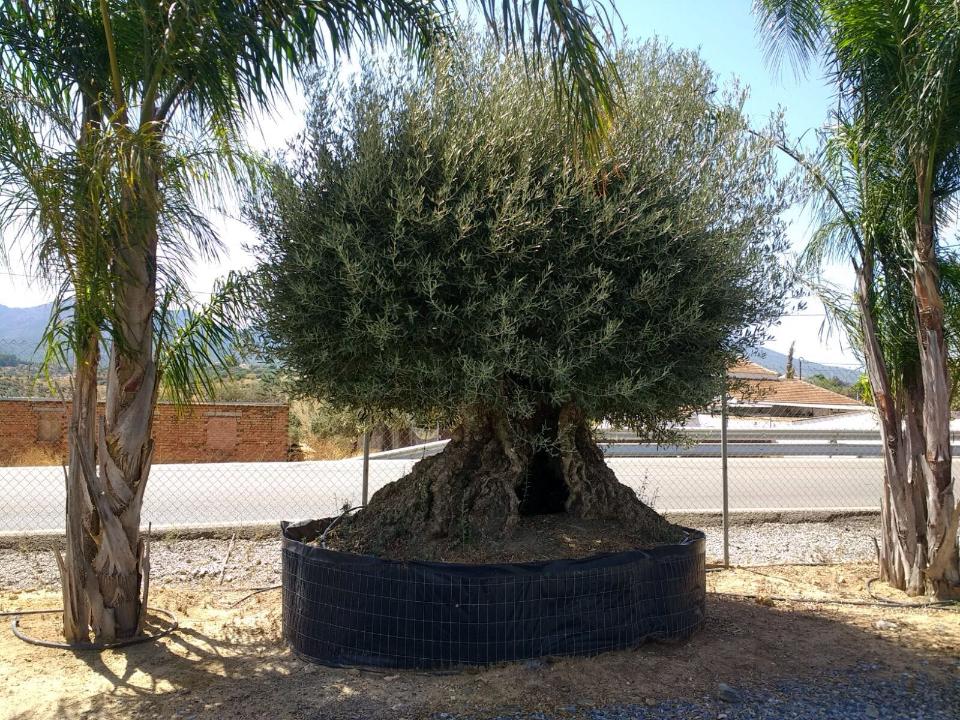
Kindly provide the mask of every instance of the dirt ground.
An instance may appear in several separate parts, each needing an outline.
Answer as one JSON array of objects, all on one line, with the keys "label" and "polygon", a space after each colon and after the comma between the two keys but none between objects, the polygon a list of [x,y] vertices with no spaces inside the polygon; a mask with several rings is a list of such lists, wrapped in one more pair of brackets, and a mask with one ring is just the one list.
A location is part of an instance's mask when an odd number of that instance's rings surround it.
[{"label": "dirt ground", "polygon": [[[459,538],[419,538],[415,543],[406,538],[383,555],[391,558],[474,564],[485,563],[513,563],[541,561],[545,559],[583,558],[593,554],[640,549],[657,545],[642,530],[608,519],[572,518],[565,513],[522,516],[507,538],[488,538],[463,541]],[[326,541],[328,547],[349,552],[363,552],[363,548],[356,546],[351,540],[348,531],[346,541],[339,534],[344,527],[349,531],[349,520],[334,527]],[[662,523],[682,537],[684,530]]]},{"label": "dirt ground", "polygon": [[[834,677],[844,669],[869,663],[879,673],[923,672],[960,680],[960,612],[849,605],[820,605],[774,599],[779,596],[869,601],[865,583],[874,569],[869,564],[814,567],[784,566],[708,573],[708,622],[704,631],[684,643],[648,645],[633,651],[607,653],[593,658],[558,659],[444,673],[332,669],[300,661],[280,642],[280,591],[259,594],[234,609],[231,605],[247,593],[211,586],[162,586],[154,592],[150,603],[178,613],[182,629],[160,642],[96,654],[38,648],[21,642],[5,627],[0,634],[0,716],[7,718],[362,718],[366,719],[443,717],[440,712],[479,718],[536,710],[560,719],[607,705],[649,704],[668,699],[710,696],[721,682],[743,688],[788,679]],[[58,606],[59,594],[50,591],[0,592],[0,611]],[[55,620],[33,615],[21,621],[26,632],[53,636]],[[874,587],[892,599],[909,600],[884,587]]]}]

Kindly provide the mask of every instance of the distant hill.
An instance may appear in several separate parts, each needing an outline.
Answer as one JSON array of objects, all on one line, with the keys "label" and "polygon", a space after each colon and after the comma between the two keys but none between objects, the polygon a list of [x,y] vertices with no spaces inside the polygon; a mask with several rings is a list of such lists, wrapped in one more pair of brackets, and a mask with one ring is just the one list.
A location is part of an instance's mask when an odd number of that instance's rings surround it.
[{"label": "distant hill", "polygon": [[[802,364],[802,373],[804,380],[815,374],[821,374],[829,378],[837,378],[848,385],[858,381],[862,371],[854,368],[825,365],[804,360]],[[755,348],[748,352],[748,359],[769,369],[782,374],[786,371],[787,355],[765,348]],[[800,364],[799,357],[795,355],[794,367],[798,378],[800,374]]]},{"label": "distant hill", "polygon": [[24,361],[35,359],[37,346],[49,319],[52,305],[48,304],[23,308],[17,308],[0,305],[0,354],[14,355]]}]

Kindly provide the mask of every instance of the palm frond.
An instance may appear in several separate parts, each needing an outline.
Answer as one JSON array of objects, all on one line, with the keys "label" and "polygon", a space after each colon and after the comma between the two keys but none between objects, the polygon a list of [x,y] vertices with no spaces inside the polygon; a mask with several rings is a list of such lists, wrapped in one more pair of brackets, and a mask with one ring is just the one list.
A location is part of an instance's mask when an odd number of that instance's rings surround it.
[{"label": "palm frond", "polygon": [[249,282],[244,275],[230,274],[216,285],[208,301],[198,305],[183,283],[173,279],[163,289],[155,316],[156,357],[155,361],[160,379],[161,394],[180,406],[201,400],[215,399],[218,385],[238,363],[237,354],[253,344],[246,315],[251,306]]},{"label": "palm frond", "polygon": [[786,58],[798,75],[803,73],[811,61],[821,50],[821,44],[825,31],[824,21],[820,0],[754,0],[754,11],[757,21],[758,34],[763,45],[767,62],[775,66],[781,65]]},{"label": "palm frond", "polygon": [[581,0],[475,0],[481,5],[487,24],[508,50],[518,50],[526,62],[540,69],[548,65],[554,84],[554,94],[561,107],[566,109],[568,117],[588,141],[595,144],[605,132],[615,104],[616,90],[621,82],[604,43],[611,43],[614,30],[613,17],[603,4]]}]

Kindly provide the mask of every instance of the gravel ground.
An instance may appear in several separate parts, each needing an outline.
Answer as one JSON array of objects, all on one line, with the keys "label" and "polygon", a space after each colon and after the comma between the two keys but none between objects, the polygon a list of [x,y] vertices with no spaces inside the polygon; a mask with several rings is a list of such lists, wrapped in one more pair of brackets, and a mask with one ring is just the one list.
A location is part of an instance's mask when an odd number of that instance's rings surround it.
[{"label": "gravel ground", "polygon": [[[730,528],[731,563],[741,565],[860,562],[873,560],[875,552],[871,538],[877,531],[877,519],[856,517],[821,523],[762,523],[750,525],[735,525]],[[200,539],[168,539],[154,540],[151,549],[151,581],[160,585],[218,581],[230,541],[222,538]],[[281,565],[279,539],[262,540],[235,540],[224,576],[224,585],[232,587],[260,587],[279,583]],[[48,550],[0,549],[0,589],[24,590],[56,586],[59,581],[53,554]],[[707,556],[710,561],[722,558],[722,528],[716,524],[703,527],[707,535]]]},{"label": "gravel ground", "polygon": [[[791,682],[779,683],[768,689],[738,690],[725,685],[719,686],[716,696],[692,701],[675,701],[639,706],[579,709],[575,706],[565,707],[557,714],[535,714],[502,716],[496,720],[554,720],[580,718],[587,720],[662,720],[666,718],[689,720],[955,720],[960,717],[960,684],[955,680],[937,679],[922,672],[906,673],[894,678],[876,673],[877,666],[866,665],[843,674],[828,683]],[[441,713],[433,717],[437,720],[470,720],[463,716]]]},{"label": "gravel ground", "polygon": [[[197,539],[183,540],[171,539],[167,540],[154,540],[151,546],[151,582],[156,585],[165,585],[218,582],[231,541],[224,539]],[[280,540],[235,540],[224,575],[224,587],[259,587],[279,584],[281,567]],[[50,551],[0,549],[0,588],[10,590],[23,590],[49,588],[59,584],[59,577],[53,555]]]},{"label": "gravel ground", "polygon": [[[733,525],[730,529],[730,562],[739,565],[763,565],[813,563],[839,563],[873,561],[876,557],[873,539],[879,532],[879,516],[842,518],[829,522],[803,523],[761,523],[746,525]],[[722,558],[722,527],[718,525],[702,527],[707,536],[707,559]]]}]

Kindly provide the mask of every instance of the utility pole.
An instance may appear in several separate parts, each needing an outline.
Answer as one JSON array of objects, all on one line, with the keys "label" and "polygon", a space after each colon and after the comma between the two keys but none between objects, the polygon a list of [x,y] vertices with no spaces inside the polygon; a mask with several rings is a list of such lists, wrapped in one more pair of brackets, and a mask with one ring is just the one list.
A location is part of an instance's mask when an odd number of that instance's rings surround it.
[{"label": "utility pole", "polygon": [[369,470],[370,440],[371,433],[368,428],[364,433],[362,442],[363,450],[362,479],[362,497],[361,504],[366,507],[368,500]]}]

